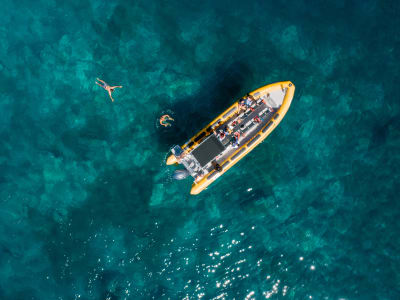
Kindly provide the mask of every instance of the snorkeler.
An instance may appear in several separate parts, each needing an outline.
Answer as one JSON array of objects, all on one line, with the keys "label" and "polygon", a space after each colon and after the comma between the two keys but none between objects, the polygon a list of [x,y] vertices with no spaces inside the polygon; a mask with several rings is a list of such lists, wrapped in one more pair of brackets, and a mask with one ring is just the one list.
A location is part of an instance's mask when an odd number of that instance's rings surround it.
[{"label": "snorkeler", "polygon": [[167,114],[165,115],[163,115],[160,119],[160,124],[165,127],[172,126],[169,122],[168,124],[168,121],[174,121],[174,119]]},{"label": "snorkeler", "polygon": [[[113,103],[114,101],[114,99],[112,97],[112,92],[113,92],[115,88],[121,88],[124,86],[110,86],[105,82],[102,80],[98,78],[97,77],[97,81],[95,83],[106,90],[108,93]],[[98,81],[100,82],[97,82]]]}]

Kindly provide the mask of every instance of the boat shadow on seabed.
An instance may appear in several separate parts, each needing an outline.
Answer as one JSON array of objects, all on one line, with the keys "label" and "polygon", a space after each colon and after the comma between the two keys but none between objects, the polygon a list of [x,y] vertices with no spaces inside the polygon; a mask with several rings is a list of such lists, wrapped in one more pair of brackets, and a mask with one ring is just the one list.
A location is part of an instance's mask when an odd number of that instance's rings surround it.
[{"label": "boat shadow on seabed", "polygon": [[201,90],[197,93],[191,96],[177,99],[170,109],[173,113],[175,121],[173,122],[171,127],[163,128],[157,131],[158,144],[162,150],[170,149],[175,144],[180,144],[187,140],[200,128],[204,126],[212,120],[214,116],[220,113],[237,98],[244,95],[241,95],[247,86],[246,82],[253,80],[248,66],[240,61],[227,66],[221,66],[216,69],[213,75],[207,78],[203,81]]}]

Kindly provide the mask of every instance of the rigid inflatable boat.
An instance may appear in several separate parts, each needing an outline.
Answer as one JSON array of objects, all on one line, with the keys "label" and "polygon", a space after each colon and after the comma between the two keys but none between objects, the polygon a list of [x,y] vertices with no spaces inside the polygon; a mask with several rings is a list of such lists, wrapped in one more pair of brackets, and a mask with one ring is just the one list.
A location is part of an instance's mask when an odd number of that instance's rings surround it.
[{"label": "rigid inflatable boat", "polygon": [[191,189],[191,194],[198,194],[205,189],[257,146],[274,130],[284,117],[289,108],[295,92],[295,86],[289,81],[266,85],[248,94],[232,105],[182,146],[174,146],[171,150],[172,154],[167,158],[167,165],[182,164],[190,175],[195,179]]}]

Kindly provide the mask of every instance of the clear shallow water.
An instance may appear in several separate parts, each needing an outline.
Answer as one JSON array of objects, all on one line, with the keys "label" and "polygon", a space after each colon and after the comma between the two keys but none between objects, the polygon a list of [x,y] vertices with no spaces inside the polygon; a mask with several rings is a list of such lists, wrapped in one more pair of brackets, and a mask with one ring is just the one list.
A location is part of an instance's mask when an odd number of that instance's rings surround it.
[{"label": "clear shallow water", "polygon": [[[36,1],[4,1],[2,7],[0,58],[1,93],[0,110],[1,158],[0,170],[0,299],[193,299],[197,298],[262,299],[398,299],[400,295],[399,231],[400,99],[398,86],[400,47],[400,5],[394,1],[365,1],[285,2],[201,1],[154,1],[150,3],[108,1],[106,5],[93,1]],[[190,182],[173,182],[171,176],[174,169],[165,167],[164,162],[170,145],[184,142],[237,98],[263,84],[290,79],[297,87],[295,98],[286,118],[268,139],[208,190],[196,197],[189,196]],[[115,102],[111,104],[106,93],[94,84],[96,76],[124,88],[114,93]],[[173,129],[159,129],[156,118],[169,110],[177,120]]]}]

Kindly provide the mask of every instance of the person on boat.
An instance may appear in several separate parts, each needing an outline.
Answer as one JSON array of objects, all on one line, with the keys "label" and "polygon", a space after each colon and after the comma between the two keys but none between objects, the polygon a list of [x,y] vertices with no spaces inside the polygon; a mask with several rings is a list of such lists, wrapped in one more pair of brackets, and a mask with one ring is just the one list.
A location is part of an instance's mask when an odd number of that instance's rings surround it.
[{"label": "person on boat", "polygon": [[253,104],[254,98],[253,99],[251,95],[248,95],[245,99],[245,104],[249,107]]},{"label": "person on boat", "polygon": [[217,172],[221,172],[222,171],[222,167],[215,161],[214,162],[213,160],[212,165]]},{"label": "person on boat", "polygon": [[239,112],[242,108],[242,110],[246,110],[247,109],[247,105],[246,104],[245,99],[241,99],[239,102]]},{"label": "person on boat", "polygon": [[247,96],[247,98],[248,96],[251,100],[256,101],[256,98],[252,95],[248,93]]},{"label": "person on boat", "polygon": [[174,121],[174,119],[167,114],[163,115],[160,119],[160,121],[159,121],[162,126],[166,127],[173,126],[167,121]]},{"label": "person on boat", "polygon": [[239,108],[240,108],[246,111],[248,109],[254,111],[254,108],[252,108],[253,102],[256,100],[250,95],[247,96],[243,98],[239,101]]},{"label": "person on boat", "polygon": [[254,103],[256,103],[256,101],[254,97],[251,95],[249,93],[246,99],[246,104],[251,111],[255,111],[255,108],[253,106]]},{"label": "person on boat", "polygon": [[97,77],[97,81],[95,83],[106,90],[108,93],[110,98],[114,103],[114,100],[112,96],[112,92],[117,88],[121,88],[124,86],[111,86],[109,85],[104,81],[98,78]]},{"label": "person on boat", "polygon": [[233,138],[232,136],[231,144],[233,147],[234,148],[238,148],[239,146],[239,140],[238,142],[240,135],[240,133],[239,132],[235,132]]},{"label": "person on boat", "polygon": [[238,148],[239,146],[238,140],[235,138],[233,138],[232,143],[231,143],[233,148]]},{"label": "person on boat", "polygon": [[257,123],[261,123],[262,120],[261,119],[259,116],[256,116],[256,118],[255,116],[253,120]]},{"label": "person on boat", "polygon": [[226,136],[225,132],[220,129],[218,135],[219,140],[222,141],[225,137]]},{"label": "person on boat", "polygon": [[226,124],[223,129],[224,134],[226,135],[230,134],[230,130]]}]

